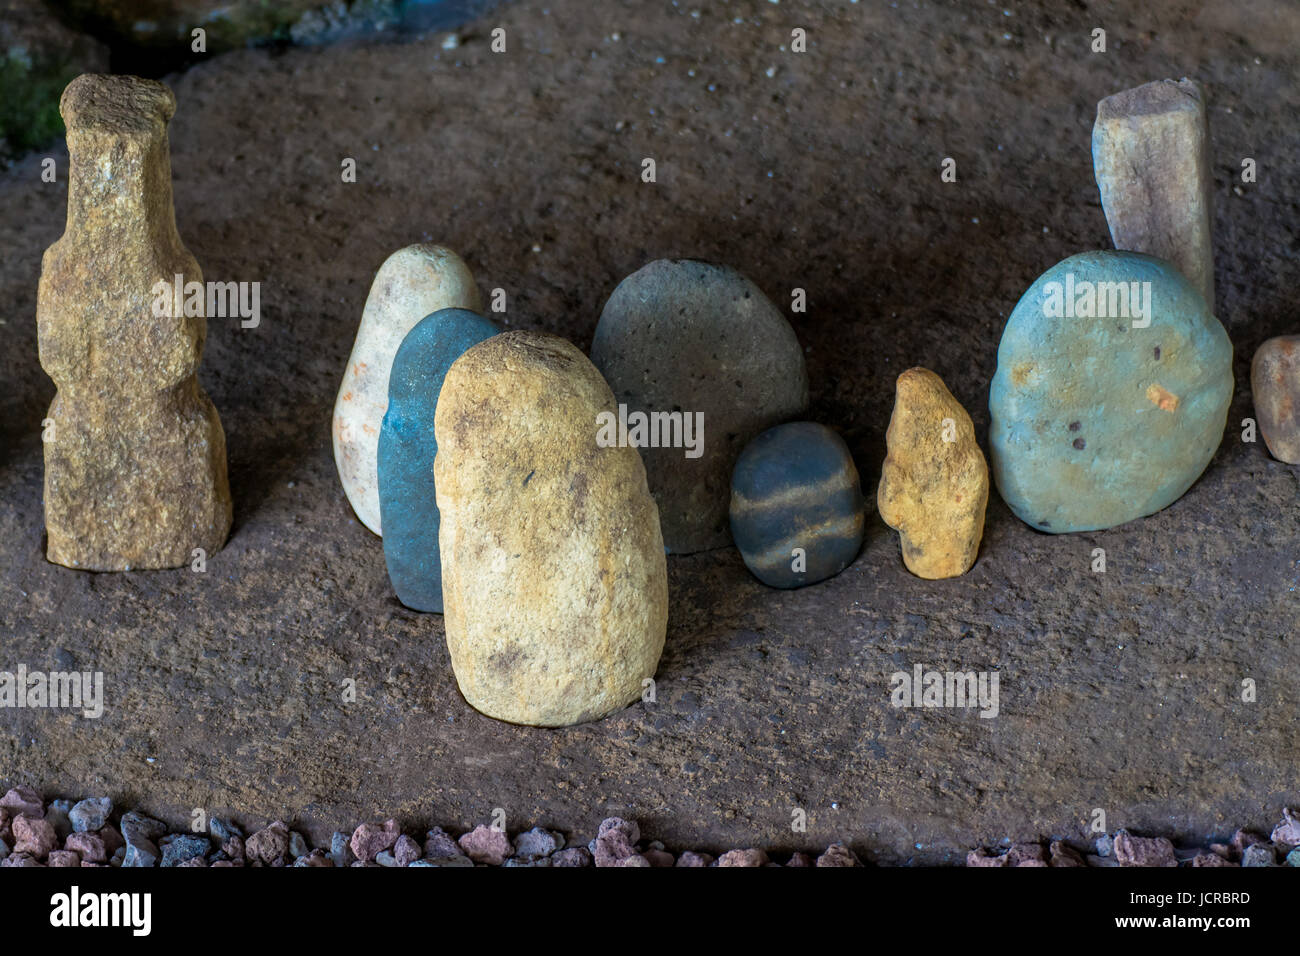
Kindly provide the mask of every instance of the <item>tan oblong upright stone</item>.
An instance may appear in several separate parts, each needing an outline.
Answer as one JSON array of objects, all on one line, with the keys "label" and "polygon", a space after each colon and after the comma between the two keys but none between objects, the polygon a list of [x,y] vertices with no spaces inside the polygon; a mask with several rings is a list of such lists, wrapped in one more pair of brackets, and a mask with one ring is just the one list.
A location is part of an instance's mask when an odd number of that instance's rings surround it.
[{"label": "tan oblong upright stone", "polygon": [[930,580],[960,576],[974,565],[982,536],[989,485],[988,465],[977,443],[971,418],[936,373],[918,366],[902,373],[897,380],[895,405],[886,436],[887,453],[878,490],[878,509],[883,521],[900,532],[903,561],[913,574]]},{"label": "tan oblong upright stone", "polygon": [[434,413],[438,451],[434,464],[446,635],[454,672],[465,699],[484,714],[510,722],[542,726],[561,726],[596,719],[636,701],[656,669],[664,642],[667,618],[666,563],[657,507],[648,490],[644,465],[635,447],[598,445],[598,414],[617,415],[613,392],[587,357],[567,340],[543,333],[523,331],[500,334],[468,349],[449,369]]},{"label": "tan oblong upright stone", "polygon": [[382,535],[377,462],[380,431],[388,403],[390,373],[397,350],[410,330],[428,315],[451,307],[482,313],[482,300],[472,273],[460,257],[450,249],[431,243],[409,245],[391,254],[379,268],[372,283],[334,407],[333,442],[336,464],[345,493],[359,520],[374,533]]},{"label": "tan oblong upright stone", "polygon": [[1211,312],[1215,312],[1212,225],[1212,183],[1204,90],[1195,80],[1159,80],[1107,97],[1099,102],[1092,138],[1094,169],[1107,222],[1116,249],[1147,254],[1172,262],[1202,295]]},{"label": "tan oblong upright stone", "polygon": [[178,236],[173,209],[167,127],[176,105],[171,91],[159,82],[128,76],[84,75],[70,82],[60,99],[70,156],[67,224],[63,236],[44,253],[36,311],[40,363],[58,386],[46,429],[44,498],[49,561],[71,567],[103,571],[190,565],[196,548],[210,555],[223,546],[232,521],[224,435],[217,412],[196,379],[206,334],[205,315],[186,315],[180,299],[159,291],[182,275],[184,283],[203,282],[199,267]]}]

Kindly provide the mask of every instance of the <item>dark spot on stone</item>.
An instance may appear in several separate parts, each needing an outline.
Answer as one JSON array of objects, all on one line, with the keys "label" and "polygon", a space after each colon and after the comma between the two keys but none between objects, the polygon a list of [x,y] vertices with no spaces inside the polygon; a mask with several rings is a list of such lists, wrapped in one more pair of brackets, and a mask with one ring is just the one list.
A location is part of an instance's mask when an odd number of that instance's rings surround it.
[{"label": "dark spot on stone", "polygon": [[1085,439],[1081,437],[1075,439],[1072,444],[1075,449],[1082,450],[1085,448],[1086,444]]},{"label": "dark spot on stone", "polygon": [[489,665],[499,671],[508,672],[515,668],[521,661],[522,653],[518,647],[511,647],[510,649],[492,654],[488,660]]},{"label": "dark spot on stone", "polygon": [[1081,424],[1079,421],[1075,421],[1068,424],[1068,429],[1072,432],[1077,432],[1081,428]]},{"label": "dark spot on stone", "polygon": [[588,483],[586,475],[580,472],[572,477],[569,489],[572,503],[575,511],[580,511],[584,508],[588,490]]},{"label": "dark spot on stone", "polygon": [[1039,522],[1039,527],[1050,527],[1050,521],[1044,520]]},{"label": "dark spot on stone", "polygon": [[1160,360],[1161,356],[1161,349],[1159,346],[1155,346],[1153,350],[1153,355],[1155,360]]},{"label": "dark spot on stone", "polygon": [[524,480],[523,485],[526,486],[534,475],[535,474],[535,470],[529,472],[529,474]]}]

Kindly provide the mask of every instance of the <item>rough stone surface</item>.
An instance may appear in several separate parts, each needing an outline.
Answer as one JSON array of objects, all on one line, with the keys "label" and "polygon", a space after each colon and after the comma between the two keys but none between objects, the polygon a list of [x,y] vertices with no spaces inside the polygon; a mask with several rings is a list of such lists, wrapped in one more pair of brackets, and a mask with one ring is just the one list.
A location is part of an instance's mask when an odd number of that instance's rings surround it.
[{"label": "rough stone surface", "polygon": [[622,866],[628,860],[639,855],[636,850],[636,845],[640,837],[639,827],[635,821],[627,821],[617,817],[612,817],[601,821],[596,837],[588,847],[596,867]]},{"label": "rough stone surface", "polygon": [[212,849],[211,845],[205,837],[191,834],[182,834],[174,837],[161,846],[162,854],[161,867],[168,867],[179,866],[197,858],[201,861]]},{"label": "rough stone surface", "polygon": [[442,578],[438,539],[440,524],[433,469],[436,456],[435,413],[444,379],[453,362],[472,346],[495,335],[499,331],[491,321],[465,309],[442,309],[425,317],[412,328],[398,348],[389,377],[389,400],[382,424],[377,456],[380,511],[384,529],[383,550],[390,580],[401,602],[416,611],[443,612]]},{"label": "rough stone surface", "polygon": [[400,828],[395,820],[389,819],[381,825],[365,823],[358,826],[353,833],[350,843],[351,852],[359,862],[372,862],[377,854],[394,846],[400,833]]},{"label": "rough stone surface", "polygon": [[440,245],[423,243],[405,247],[389,256],[375,273],[335,402],[333,420],[333,448],[339,479],[358,520],[373,532],[382,534],[377,457],[383,419],[388,405],[391,369],[398,350],[410,330],[429,314],[452,307],[481,313],[483,303],[472,273],[457,254]]},{"label": "rough stone surface", "polygon": [[1048,851],[1039,843],[1018,843],[1011,846],[1006,855],[1009,867],[1035,866],[1047,866],[1049,862]]},{"label": "rough stone surface", "polygon": [[1273,846],[1267,843],[1256,843],[1246,848],[1242,854],[1241,867],[1268,867],[1277,865],[1276,852]]},{"label": "rough stone surface", "polygon": [[1300,335],[1285,335],[1266,340],[1255,352],[1251,367],[1251,387],[1259,434],[1274,457],[1289,464],[1300,464]]},{"label": "rough stone surface", "polygon": [[336,831],[331,835],[329,855],[335,867],[347,867],[356,859],[350,848],[350,835]]},{"label": "rough stone surface", "polygon": [[53,826],[46,819],[23,816],[14,819],[12,827],[15,841],[13,849],[14,853],[25,853],[39,859],[43,858],[57,846],[57,837]]},{"label": "rough stone surface", "polygon": [[1291,847],[1300,846],[1300,813],[1288,807],[1283,809],[1283,819],[1275,826],[1270,835],[1270,840],[1276,844]]},{"label": "rough stone surface", "polygon": [[289,833],[287,825],[281,821],[275,821],[247,838],[244,849],[246,856],[252,862],[260,862],[266,865],[284,864],[289,843]]},{"label": "rough stone surface", "polygon": [[745,445],[762,430],[800,415],[808,408],[808,378],[801,346],[788,321],[755,284],[730,267],[691,260],[655,260],[623,280],[606,301],[592,341],[591,358],[629,415],[678,412],[703,415],[703,443],[698,457],[688,457],[683,447],[641,447],[649,484],[659,509],[665,546],[673,553],[695,552],[729,545],[728,498],[734,464]]},{"label": "rough stone surface", "polygon": [[877,506],[883,521],[900,532],[903,560],[909,571],[925,579],[952,578],[964,574],[974,565],[983,533],[989,486],[988,468],[969,415],[936,374],[919,366],[902,373],[897,380],[895,405],[886,436],[888,451],[877,493]]},{"label": "rough stone surface", "polygon": [[166,824],[135,809],[124,814],[120,821],[121,836],[127,844],[139,840],[156,841],[166,833]]},{"label": "rough stone surface", "polygon": [[69,813],[69,817],[73,830],[77,832],[96,831],[104,826],[112,812],[113,807],[111,799],[107,797],[83,799],[75,804]]},{"label": "rough stone surface", "polygon": [[423,852],[419,844],[412,838],[403,834],[397,840],[393,849],[393,856],[398,865],[403,866],[408,865],[421,857]]},{"label": "rough stone surface", "polygon": [[1094,169],[1110,233],[1117,249],[1142,253],[1171,261],[1198,291],[1212,314],[1215,310],[1212,223],[1213,187],[1204,90],[1196,81],[1157,80],[1107,97],[1099,101],[1092,139]]},{"label": "rough stone surface", "polygon": [[1200,852],[1192,859],[1191,866],[1195,868],[1208,867],[1234,867],[1239,865],[1228,860],[1217,854],[1210,852]]},{"label": "rough stone surface", "polygon": [[1114,837],[1114,848],[1115,858],[1119,865],[1129,867],[1173,867],[1178,865],[1171,842],[1166,837],[1137,837],[1124,830],[1119,830]]},{"label": "rough stone surface", "polygon": [[198,265],[182,243],[175,225],[167,131],[176,102],[163,84],[133,77],[84,75],[69,84],[61,100],[71,159],[66,230],[42,260],[37,309],[40,363],[58,386],[45,426],[45,518],[50,562],[97,572],[189,566],[195,548],[211,556],[224,545],[232,520],[224,434],[216,410],[196,378],[206,334],[205,316],[187,316],[178,296],[169,297],[169,315],[157,316],[154,285],[182,275],[184,284],[203,281]]},{"label": "rough stone surface", "polygon": [[104,840],[99,834],[95,833],[78,831],[70,835],[65,842],[65,849],[76,852],[83,862],[99,863],[107,862],[108,856]]},{"label": "rough stone surface", "polygon": [[600,718],[640,698],[645,680],[653,678],[664,641],[668,609],[666,566],[656,507],[647,490],[644,466],[633,448],[597,446],[596,416],[613,408],[613,395],[595,368],[577,348],[559,337],[535,332],[507,332],[472,347],[455,362],[446,376],[435,416],[439,451],[435,463],[447,642],[457,682],[466,700],[479,711],[504,721],[542,726],[563,726]]},{"label": "rough stone surface", "polygon": [[460,847],[455,838],[448,834],[441,827],[435,827],[427,832],[424,848],[424,855],[431,859],[444,859],[463,855]]},{"label": "rough stone surface", "polygon": [[717,867],[761,867],[767,865],[769,860],[765,851],[761,849],[750,848],[733,850],[723,853],[717,860]]},{"label": "rough stone surface", "polygon": [[38,792],[30,787],[21,785],[9,789],[0,800],[0,809],[8,811],[7,816],[10,820],[19,816],[34,817],[44,817],[44,804]]},{"label": "rough stone surface", "polygon": [[590,852],[585,847],[570,847],[557,852],[550,858],[552,867],[584,867],[592,865],[592,858]]},{"label": "rough stone surface", "polygon": [[[1025,523],[1052,534],[1105,529],[1157,512],[1180,498],[1203,472],[1219,447],[1233,390],[1232,347],[1224,329],[1189,284],[1170,264],[1138,253],[1104,251],[1075,254],[1052,267],[1032,284],[1011,313],[998,350],[998,366],[990,390],[990,440],[994,477],[1003,499]],[[1085,283],[1140,284],[1149,315],[1123,318],[1119,301],[1105,295],[1105,317],[1045,316],[1053,300],[1084,299]]]},{"label": "rough stone surface", "polygon": [[[1136,56],[1089,53],[1097,8],[1032,0],[955,15],[951,6],[809,0],[795,5],[811,53],[789,57],[790,1],[733,0],[733,18],[666,3],[600,10],[581,0],[507,5],[450,53],[438,35],[316,49],[222,53],[169,80],[181,105],[171,127],[177,218],[186,244],[213,277],[263,281],[263,323],[254,331],[212,321],[200,376],[227,426],[237,526],[214,571],[76,575],[43,560],[40,432],[54,387],[36,362],[35,293],[41,253],[64,229],[67,155],[56,145],[0,171],[0,565],[3,662],[103,670],[109,705],[99,721],[7,708],[0,719],[0,790],[21,782],[51,794],[109,795],[183,824],[197,805],[238,813],[245,830],[288,818],[317,844],[388,807],[422,829],[479,822],[485,800],[587,839],[611,812],[633,816],[675,850],[764,846],[777,859],[846,837],[877,863],[961,863],[968,848],[1044,833],[1090,842],[1082,807],[1104,806],[1114,822],[1197,846],[1231,820],[1268,834],[1285,804],[1300,806],[1295,708],[1266,689],[1292,687],[1300,666],[1295,621],[1299,514],[1294,470],[1238,436],[1250,415],[1249,358],[1264,339],[1296,331],[1294,211],[1300,204],[1300,9],[1279,0],[1242,0],[1251,7],[1172,0],[1107,6],[1104,26]],[[806,415],[843,435],[868,486],[878,478],[897,374],[919,363],[937,371],[988,438],[986,395],[1008,310],[1044,267],[1078,250],[1110,245],[1086,145],[1099,97],[1190,66],[1211,91],[1216,144],[1217,295],[1238,355],[1230,431],[1206,473],[1172,509],[1074,543],[1035,533],[992,494],[979,561],[966,576],[926,586],[904,568],[896,537],[872,511],[858,562],[817,587],[775,592],[753,578],[734,549],[669,558],[670,618],[655,704],[561,731],[507,726],[476,714],[458,694],[439,617],[405,610],[393,597],[379,543],[352,515],[331,458],[331,409],[375,269],[399,245],[434,237],[462,252],[488,289],[509,292],[508,327],[553,331],[586,348],[601,306],[619,280],[652,259],[694,254],[736,266],[785,310],[795,286],[808,291],[808,312],[788,314],[805,349],[813,402]],[[913,662],[1002,672],[1003,711],[995,721],[890,707],[888,673]],[[1262,144],[1258,184],[1239,183],[1239,144]],[[498,22],[522,42],[492,55],[485,35]],[[807,835],[789,832],[791,794],[810,809]],[[639,183],[635,161],[659,156],[659,184]],[[1237,676],[1257,679],[1261,703],[1242,706]],[[358,184],[339,183],[342,156],[362,158]],[[939,184],[938,157],[958,158],[959,183]],[[1088,551],[1107,548],[1108,573],[1087,573]],[[357,677],[358,703],[339,701],[341,677]],[[917,57],[918,34],[953,55]],[[40,184],[43,156],[57,160],[59,182]],[[566,69],[563,91],[543,81]]]},{"label": "rough stone surface", "polygon": [[464,854],[476,863],[485,863],[491,865],[499,865],[512,855],[514,850],[510,840],[506,833],[486,825],[479,825],[472,831],[460,837],[458,842]]},{"label": "rough stone surface", "polygon": [[514,856],[530,860],[550,856],[564,846],[564,839],[561,834],[539,827],[535,827],[529,830],[519,834],[514,839]]},{"label": "rough stone surface", "polygon": [[816,583],[838,574],[856,558],[862,546],[865,526],[865,505],[857,468],[843,439],[824,425],[808,422],[782,424],[761,433],[746,446],[737,461],[732,477],[729,513],[732,536],[745,564],[764,583],[772,587],[791,588]]},{"label": "rough stone surface", "polygon": [[158,847],[152,840],[139,837],[127,842],[122,856],[120,866],[128,868],[143,868],[152,867],[157,864],[160,854]]},{"label": "rough stone surface", "polygon": [[857,867],[863,865],[855,853],[845,845],[836,843],[832,845],[815,860],[815,867]]}]

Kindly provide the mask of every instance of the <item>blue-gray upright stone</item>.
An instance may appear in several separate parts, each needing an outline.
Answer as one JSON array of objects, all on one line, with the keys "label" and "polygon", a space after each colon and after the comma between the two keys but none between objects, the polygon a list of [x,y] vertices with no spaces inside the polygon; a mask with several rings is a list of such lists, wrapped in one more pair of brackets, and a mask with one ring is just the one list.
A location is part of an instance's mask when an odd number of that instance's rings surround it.
[{"label": "blue-gray upright stone", "polygon": [[436,503],[433,466],[437,450],[434,428],[435,412],[443,381],[452,364],[469,348],[497,334],[499,330],[487,319],[469,310],[450,308],[434,312],[417,323],[404,338],[394,358],[389,383],[388,408],[382,422],[378,451],[378,478],[384,553],[390,580],[401,602],[414,610],[443,613],[441,564],[439,554],[439,514]]},{"label": "blue-gray upright stone", "polygon": [[730,525],[733,538],[748,569],[766,585],[781,588],[798,588],[836,575],[855,559],[864,540],[865,504],[855,463],[845,442],[829,428],[812,422],[793,422],[763,431],[744,448],[734,469],[731,486]]}]

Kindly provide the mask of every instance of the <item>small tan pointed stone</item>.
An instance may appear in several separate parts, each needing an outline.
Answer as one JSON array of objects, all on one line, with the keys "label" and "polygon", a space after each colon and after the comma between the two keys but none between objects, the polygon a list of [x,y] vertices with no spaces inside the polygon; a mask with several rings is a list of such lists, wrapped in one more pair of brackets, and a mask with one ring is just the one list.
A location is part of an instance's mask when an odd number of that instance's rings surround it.
[{"label": "small tan pointed stone", "polygon": [[989,483],[987,463],[977,443],[971,418],[934,372],[918,367],[902,373],[897,381],[895,406],[887,434],[887,454],[878,491],[878,508],[883,521],[900,532],[903,558],[909,571],[928,580],[963,575],[975,563],[983,530]]}]

